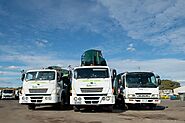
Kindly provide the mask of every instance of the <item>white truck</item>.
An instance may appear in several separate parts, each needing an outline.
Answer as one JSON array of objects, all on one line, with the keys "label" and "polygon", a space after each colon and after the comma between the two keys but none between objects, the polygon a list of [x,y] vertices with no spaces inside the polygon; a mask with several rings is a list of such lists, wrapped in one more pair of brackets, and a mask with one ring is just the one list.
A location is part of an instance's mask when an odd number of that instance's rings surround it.
[{"label": "white truck", "polygon": [[2,94],[1,97],[2,95],[1,99],[15,99],[15,90],[13,89],[4,89],[2,90]]},{"label": "white truck", "polygon": [[52,66],[45,69],[27,70],[29,71],[24,72],[22,76],[23,86],[21,93],[19,97],[19,103],[22,104],[28,105],[28,108],[31,109],[35,109],[36,106],[45,105],[53,105],[58,107],[56,108],[60,108],[57,106],[62,106],[65,104],[69,104],[69,98],[70,86],[70,82],[68,76],[68,70],[64,69],[60,69],[62,68],[56,66]]},{"label": "white truck", "polygon": [[[82,59],[82,66],[76,67],[73,69],[71,79],[72,77],[72,88],[71,92],[72,94],[70,97],[70,104],[73,105],[74,109],[74,111],[78,111],[82,108],[93,108],[102,107],[106,108],[110,111],[112,111],[113,107],[113,106],[115,103],[115,96],[113,95],[112,88],[112,83],[113,77],[117,76],[116,75],[116,71],[115,70],[111,70],[107,65],[106,67],[106,62],[103,60],[102,64],[99,65],[98,62],[95,63],[97,64],[92,63],[91,65],[91,59],[86,65],[86,58],[84,58],[87,54],[89,58],[90,57],[98,52],[100,53],[100,51],[94,50],[90,50],[85,52],[88,53],[84,56],[83,57],[85,60]],[[94,61],[94,60],[97,61],[98,60],[94,58],[93,63]]]},{"label": "white truck", "polygon": [[134,104],[136,106],[147,106],[151,109],[153,109],[158,104],[161,102],[159,93],[160,77],[152,72],[127,72],[119,74],[118,74],[114,82],[114,87],[115,91],[116,99],[120,105],[125,106],[126,103],[126,106],[131,106],[131,104]]}]

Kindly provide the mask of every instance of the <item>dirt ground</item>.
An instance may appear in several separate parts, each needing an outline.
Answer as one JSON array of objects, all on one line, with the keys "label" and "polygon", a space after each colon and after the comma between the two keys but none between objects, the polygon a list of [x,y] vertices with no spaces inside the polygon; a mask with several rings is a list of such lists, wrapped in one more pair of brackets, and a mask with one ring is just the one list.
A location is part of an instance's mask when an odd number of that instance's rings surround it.
[{"label": "dirt ground", "polygon": [[26,105],[20,105],[17,100],[0,100],[0,123],[141,123],[139,122],[146,123],[157,123],[155,122],[162,123],[185,123],[185,100],[184,102],[175,100],[163,100],[156,110],[143,109],[137,110],[122,110],[114,109],[113,113],[102,111],[94,112],[96,111],[87,111],[75,112],[72,110],[53,110],[52,107],[39,107],[35,110],[28,110]]}]

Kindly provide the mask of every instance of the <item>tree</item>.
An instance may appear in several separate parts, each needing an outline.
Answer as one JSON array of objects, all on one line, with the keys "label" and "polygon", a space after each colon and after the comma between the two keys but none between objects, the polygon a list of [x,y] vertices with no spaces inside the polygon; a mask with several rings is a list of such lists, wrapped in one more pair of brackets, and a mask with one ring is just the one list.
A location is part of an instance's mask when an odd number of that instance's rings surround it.
[{"label": "tree", "polygon": [[170,90],[180,87],[180,83],[178,82],[173,81],[169,80],[161,80],[160,90]]}]

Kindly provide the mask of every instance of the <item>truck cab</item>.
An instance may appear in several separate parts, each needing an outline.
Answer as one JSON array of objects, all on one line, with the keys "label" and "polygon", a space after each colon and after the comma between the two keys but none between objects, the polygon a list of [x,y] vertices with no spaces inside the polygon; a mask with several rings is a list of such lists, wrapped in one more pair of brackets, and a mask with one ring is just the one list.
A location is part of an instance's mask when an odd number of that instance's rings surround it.
[{"label": "truck cab", "polygon": [[53,105],[55,106],[60,105],[64,105],[65,103],[69,103],[69,101],[67,97],[68,94],[67,91],[69,92],[68,86],[70,86],[70,83],[68,77],[68,70],[59,68],[58,69],[50,67],[49,67],[45,69],[41,69],[29,70],[23,74],[22,81],[23,79],[23,86],[19,99],[19,103],[27,105],[29,109],[35,109],[36,106],[45,105]]},{"label": "truck cab", "polygon": [[116,99],[122,101],[118,103],[128,106],[130,104],[137,105],[141,105],[148,106],[151,108],[155,107],[155,106],[161,102],[160,98],[159,93],[160,77],[152,72],[127,72],[119,74],[118,74],[116,78],[114,83],[114,87],[115,91]]},{"label": "truck cab", "polygon": [[74,106],[74,111],[78,111],[82,108],[89,108],[96,107],[100,106],[105,107],[112,111],[113,106],[115,103],[115,97],[113,94],[112,89],[113,71],[114,73],[114,78],[115,76],[115,70],[110,69],[107,65],[106,62],[102,56],[101,52],[96,50],[87,50],[82,56],[81,66],[77,67],[75,67],[72,71],[72,77],[71,75],[72,81],[72,87],[70,99],[70,104]]}]

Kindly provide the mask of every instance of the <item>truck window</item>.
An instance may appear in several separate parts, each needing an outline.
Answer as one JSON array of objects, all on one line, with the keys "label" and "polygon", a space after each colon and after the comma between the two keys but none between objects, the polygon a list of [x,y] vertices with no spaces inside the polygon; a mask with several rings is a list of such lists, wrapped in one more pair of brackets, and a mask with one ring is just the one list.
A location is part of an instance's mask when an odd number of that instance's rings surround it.
[{"label": "truck window", "polygon": [[27,81],[32,80],[54,80],[55,78],[55,72],[53,71],[38,71],[40,72],[36,71],[38,72],[28,72],[26,75],[26,79]]},{"label": "truck window", "polygon": [[53,71],[40,71],[39,73],[38,71],[38,75],[37,79],[40,80],[54,80],[55,78],[55,72]]},{"label": "truck window", "polygon": [[154,87],[154,88],[158,86],[157,85],[155,77],[153,73],[128,73],[126,76],[126,81],[127,87],[131,88],[144,87],[142,88],[151,87],[151,88]]},{"label": "truck window", "polygon": [[11,90],[3,90],[3,93],[13,93],[15,91]]},{"label": "truck window", "polygon": [[27,81],[31,80],[35,80],[36,78],[36,76],[37,72],[28,72],[26,75],[26,80],[29,80]]},{"label": "truck window", "polygon": [[109,78],[109,73],[107,68],[79,68],[81,69],[76,69],[74,72],[74,78],[78,79],[87,78]]}]

